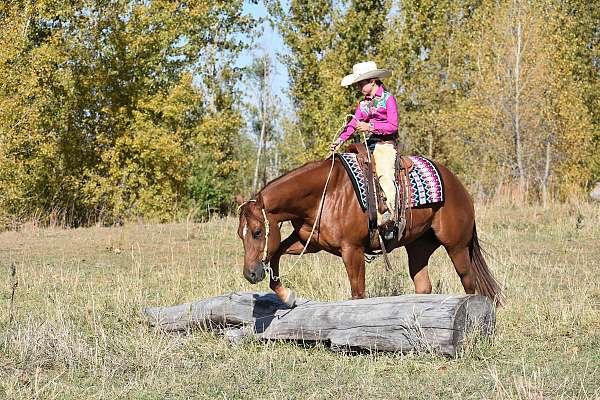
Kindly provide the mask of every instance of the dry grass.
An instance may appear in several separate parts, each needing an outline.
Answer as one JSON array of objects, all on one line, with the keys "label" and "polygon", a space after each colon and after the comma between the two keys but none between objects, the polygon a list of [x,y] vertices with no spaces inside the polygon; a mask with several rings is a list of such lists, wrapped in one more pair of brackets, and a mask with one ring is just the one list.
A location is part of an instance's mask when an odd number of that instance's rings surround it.
[{"label": "dry grass", "polygon": [[[498,314],[496,339],[491,343],[480,342],[466,347],[460,357],[449,359],[429,354],[340,356],[320,346],[308,348],[288,343],[248,342],[232,348],[220,336],[199,332],[181,336],[150,331],[140,311],[144,307],[176,304],[231,291],[268,290],[266,282],[253,287],[241,277],[241,244],[234,233],[238,223],[232,218],[213,220],[206,224],[132,225],[117,228],[59,229],[38,229],[35,225],[0,235],[0,271],[2,275],[0,313],[0,398],[96,399],[231,398],[331,398],[344,399],[367,398],[496,398],[501,399],[600,398],[600,206],[587,204],[579,206],[553,206],[549,209],[531,207],[523,209],[491,207],[478,209],[478,231],[488,254],[488,263],[506,288],[509,303]],[[329,300],[348,298],[350,289],[340,260],[325,254],[308,255],[291,271],[286,271],[293,258],[283,259],[283,271],[301,296]],[[397,270],[388,276],[380,259],[368,266],[368,288],[372,294],[387,295],[414,291],[407,274],[404,249],[392,253]],[[442,249],[433,256],[431,275],[437,292],[462,292],[459,281]],[[19,280],[11,310],[11,297],[14,280]],[[16,276],[11,278],[11,264],[16,267]]]}]

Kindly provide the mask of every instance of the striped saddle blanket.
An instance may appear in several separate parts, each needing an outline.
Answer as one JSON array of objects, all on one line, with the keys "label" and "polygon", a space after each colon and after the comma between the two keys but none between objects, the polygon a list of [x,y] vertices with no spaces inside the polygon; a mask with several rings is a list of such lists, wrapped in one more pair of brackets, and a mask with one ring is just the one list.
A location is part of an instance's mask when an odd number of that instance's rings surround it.
[{"label": "striped saddle blanket", "polygon": [[[411,207],[415,208],[420,207],[428,207],[444,201],[444,188],[440,172],[430,159],[419,156],[409,156],[414,166],[408,175],[410,186]],[[353,153],[341,153],[339,156],[350,178],[356,193],[359,202],[364,212],[367,208],[367,184],[364,173],[357,159],[357,154]]]}]

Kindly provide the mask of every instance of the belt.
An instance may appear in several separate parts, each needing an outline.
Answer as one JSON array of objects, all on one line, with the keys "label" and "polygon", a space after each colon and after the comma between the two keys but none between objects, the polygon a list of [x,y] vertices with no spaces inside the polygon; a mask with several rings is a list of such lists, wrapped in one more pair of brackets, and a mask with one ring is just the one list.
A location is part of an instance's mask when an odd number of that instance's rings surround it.
[{"label": "belt", "polygon": [[390,144],[394,144],[396,141],[396,135],[371,135],[368,140],[368,142],[375,143]]}]

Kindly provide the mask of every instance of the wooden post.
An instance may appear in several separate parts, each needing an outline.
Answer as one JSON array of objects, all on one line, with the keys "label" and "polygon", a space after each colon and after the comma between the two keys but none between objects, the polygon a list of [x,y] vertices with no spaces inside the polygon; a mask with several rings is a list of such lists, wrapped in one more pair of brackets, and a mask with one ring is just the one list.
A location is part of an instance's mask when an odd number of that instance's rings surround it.
[{"label": "wooden post", "polygon": [[334,350],[392,351],[399,352],[424,351],[454,356],[470,333],[475,332],[484,337],[493,336],[495,324],[495,308],[486,297],[475,295],[408,295],[333,302],[323,302],[299,299],[295,308],[289,309],[272,293],[245,292],[227,294],[172,307],[145,308],[145,312],[152,326],[168,331],[185,331],[196,327],[221,330],[228,327],[227,336],[233,340],[249,335],[264,339],[275,340],[319,341],[326,342]]}]

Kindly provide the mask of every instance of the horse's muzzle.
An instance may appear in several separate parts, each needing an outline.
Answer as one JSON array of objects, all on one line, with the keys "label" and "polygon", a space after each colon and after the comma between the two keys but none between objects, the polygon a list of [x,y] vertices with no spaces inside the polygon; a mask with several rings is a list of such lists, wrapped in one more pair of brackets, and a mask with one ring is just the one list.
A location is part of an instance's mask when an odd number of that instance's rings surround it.
[{"label": "horse's muzzle", "polygon": [[266,276],[264,263],[260,262],[254,264],[252,268],[244,269],[244,276],[250,283],[255,284],[261,282]]}]

